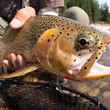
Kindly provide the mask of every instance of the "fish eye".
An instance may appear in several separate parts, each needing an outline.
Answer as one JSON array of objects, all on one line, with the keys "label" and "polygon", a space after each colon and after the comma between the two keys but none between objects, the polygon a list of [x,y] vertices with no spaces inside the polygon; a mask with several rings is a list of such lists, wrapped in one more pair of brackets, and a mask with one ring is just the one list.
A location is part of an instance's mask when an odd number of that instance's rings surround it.
[{"label": "fish eye", "polygon": [[82,49],[88,49],[92,47],[95,43],[94,41],[95,41],[93,36],[85,34],[79,34],[76,39],[75,42],[75,49],[78,51]]},{"label": "fish eye", "polygon": [[80,38],[78,41],[79,44],[83,46],[89,44],[88,40],[85,38]]}]

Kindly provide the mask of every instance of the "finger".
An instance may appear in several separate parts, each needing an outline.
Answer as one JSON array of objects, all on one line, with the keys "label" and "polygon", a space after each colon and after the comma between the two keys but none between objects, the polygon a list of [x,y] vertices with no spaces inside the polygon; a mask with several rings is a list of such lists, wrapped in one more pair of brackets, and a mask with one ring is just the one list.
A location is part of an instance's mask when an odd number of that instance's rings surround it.
[{"label": "finger", "polygon": [[9,66],[9,63],[7,59],[4,59],[2,63],[8,66]]},{"label": "finger", "polygon": [[16,63],[17,57],[14,53],[12,53],[8,56],[9,62],[10,60],[10,65],[12,65],[12,67],[16,69],[17,67]]},{"label": "finger", "polygon": [[8,69],[7,65],[3,64],[2,69],[2,73],[8,73]]},{"label": "finger", "polygon": [[36,15],[35,12],[35,10],[31,7],[26,7],[18,11],[13,19],[10,23],[10,26],[14,29],[18,29],[22,27],[27,20],[31,17]]},{"label": "finger", "polygon": [[18,54],[16,58],[19,69],[20,67],[21,69],[24,65],[24,61],[22,56]]},{"label": "finger", "polygon": [[0,68],[0,73],[8,73],[8,69],[9,63],[7,59],[4,59],[2,63],[2,66]]},{"label": "finger", "polygon": [[22,20],[21,22],[19,19],[15,18],[11,21],[10,25],[13,29],[17,29],[23,26]]}]

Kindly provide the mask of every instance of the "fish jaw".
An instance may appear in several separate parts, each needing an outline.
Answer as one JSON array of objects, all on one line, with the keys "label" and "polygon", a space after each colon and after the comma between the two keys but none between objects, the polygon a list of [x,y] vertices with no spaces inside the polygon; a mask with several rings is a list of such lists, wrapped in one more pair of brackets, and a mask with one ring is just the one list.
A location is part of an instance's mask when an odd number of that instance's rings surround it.
[{"label": "fish jaw", "polygon": [[[81,66],[78,67],[80,67],[79,72],[78,71],[76,76],[73,74],[69,75],[69,73],[67,77],[72,80],[94,80],[103,78],[107,78],[110,77],[110,67],[108,66],[103,65],[98,63],[98,59],[102,56],[103,52],[105,51],[107,46],[110,41],[110,38],[103,37],[105,38],[103,39],[102,40],[99,44],[95,51],[94,52],[89,58],[89,60],[86,59],[87,57],[84,59],[86,61],[84,65],[83,63],[81,68]],[[74,68],[73,70],[75,70]],[[72,76],[73,75],[75,76]]]},{"label": "fish jaw", "polygon": [[[49,71],[57,75],[58,73],[61,74],[59,75],[64,77],[66,74],[66,73],[72,77],[72,74],[74,78],[77,77],[81,78],[80,77],[80,71],[83,66],[88,60],[92,55],[92,52],[86,51],[88,52],[84,52],[80,57],[77,52],[74,50],[73,49],[72,43],[68,40],[66,35],[64,31],[62,31],[58,28],[52,28],[54,29],[49,29],[42,34],[42,35],[36,44],[35,51],[34,51],[36,56],[38,60],[41,65],[42,66]],[[62,32],[62,34],[59,33]],[[73,40],[74,42],[74,37]],[[49,43],[48,41],[49,38]]]},{"label": "fish jaw", "polygon": [[90,80],[95,80],[99,79],[106,78],[110,77],[110,67],[108,66],[103,65],[98,63],[99,62],[95,62],[91,69],[90,70],[86,75],[82,76],[80,74],[80,69],[77,68],[79,67],[77,67],[72,70],[67,72],[69,73],[65,74],[65,78],[71,80],[81,81]]},{"label": "fish jaw", "polygon": [[87,80],[94,80],[104,78],[110,77],[110,67],[108,66],[103,65],[98,63],[97,61],[96,64],[95,62],[92,68],[91,68],[89,73],[82,78],[82,79]]},{"label": "fish jaw", "polygon": [[[75,63],[74,60],[72,60],[71,65],[69,69],[68,70],[69,72],[67,73],[72,74],[74,74],[74,69],[75,71],[78,70],[80,71],[82,67],[88,60],[92,55],[92,53],[88,53],[82,56],[73,56],[73,58],[71,59],[76,59]],[[75,57],[77,58],[74,58]]]}]

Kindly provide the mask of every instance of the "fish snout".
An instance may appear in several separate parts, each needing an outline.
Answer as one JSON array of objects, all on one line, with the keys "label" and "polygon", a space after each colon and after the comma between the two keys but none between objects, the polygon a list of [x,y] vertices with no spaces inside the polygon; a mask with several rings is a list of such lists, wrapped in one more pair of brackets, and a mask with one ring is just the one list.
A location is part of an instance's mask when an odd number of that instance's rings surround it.
[{"label": "fish snout", "polygon": [[82,56],[77,56],[73,55],[72,57],[71,64],[68,70],[68,74],[75,75],[79,75],[77,74],[81,71],[80,70],[83,66],[88,60],[91,56],[91,54],[86,54]]}]

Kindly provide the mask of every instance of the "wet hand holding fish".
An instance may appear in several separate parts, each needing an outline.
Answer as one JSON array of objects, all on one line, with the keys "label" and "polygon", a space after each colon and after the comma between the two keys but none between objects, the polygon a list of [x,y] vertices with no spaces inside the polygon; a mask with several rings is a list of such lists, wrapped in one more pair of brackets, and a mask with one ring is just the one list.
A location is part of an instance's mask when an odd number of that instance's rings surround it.
[{"label": "wet hand holding fish", "polygon": [[[105,40],[105,38],[103,34],[92,28],[84,26],[80,24],[75,21],[65,18],[63,18],[52,16],[35,16],[37,17],[33,17],[26,22],[28,23],[25,23],[24,27],[16,32],[13,30],[10,31],[3,37],[2,42],[6,43],[7,42],[6,46],[5,51],[1,51],[2,55],[0,55],[1,59],[1,60],[7,56],[10,52],[13,52],[17,54],[21,54],[26,60],[28,62],[31,64],[31,69],[30,66],[20,70],[18,72],[14,72],[9,74],[1,74],[0,77],[2,79],[4,79],[21,76],[27,74],[32,71],[33,71],[39,67],[41,67],[46,70],[47,70],[53,74],[63,77],[67,75],[70,79],[75,80],[86,79],[84,80],[103,77],[110,76],[110,68],[108,67],[104,68],[104,70],[101,74],[98,70],[94,72],[93,69],[91,74],[91,69],[93,66],[96,70],[96,68],[97,63],[96,62],[98,57],[100,56],[110,40],[109,39]],[[79,71],[78,73],[74,73],[77,68]],[[97,68],[101,67],[104,65],[100,65]],[[14,33],[16,34],[11,34]]]}]

